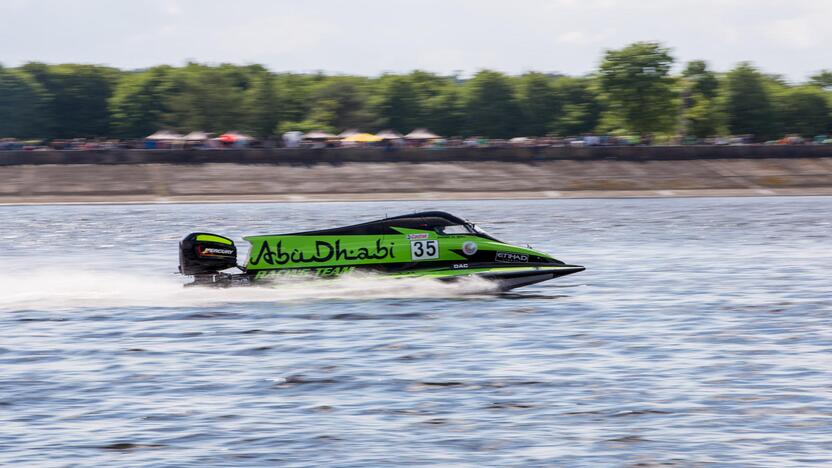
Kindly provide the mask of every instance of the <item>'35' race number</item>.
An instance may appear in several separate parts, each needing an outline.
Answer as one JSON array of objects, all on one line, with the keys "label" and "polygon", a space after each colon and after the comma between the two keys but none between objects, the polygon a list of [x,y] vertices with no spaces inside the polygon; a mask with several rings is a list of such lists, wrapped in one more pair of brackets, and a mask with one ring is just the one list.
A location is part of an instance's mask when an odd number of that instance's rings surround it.
[{"label": "'35' race number", "polygon": [[411,241],[411,254],[412,260],[416,260],[435,259],[439,257],[438,241],[434,240],[424,240],[422,241]]}]

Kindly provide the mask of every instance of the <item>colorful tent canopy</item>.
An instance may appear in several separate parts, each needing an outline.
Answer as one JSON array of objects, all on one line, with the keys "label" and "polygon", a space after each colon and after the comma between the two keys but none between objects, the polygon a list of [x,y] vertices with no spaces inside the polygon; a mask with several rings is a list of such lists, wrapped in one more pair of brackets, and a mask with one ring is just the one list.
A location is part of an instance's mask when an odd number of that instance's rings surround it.
[{"label": "colorful tent canopy", "polygon": [[336,135],[321,131],[313,131],[303,135],[303,139],[312,140],[323,140],[336,138]]},{"label": "colorful tent canopy", "polygon": [[343,139],[343,141],[348,142],[365,143],[369,143],[382,141],[382,138],[378,137],[378,136],[367,133],[358,133]]},{"label": "colorful tent canopy", "polygon": [[391,129],[385,129],[375,135],[383,140],[393,140],[402,139],[403,135]]},{"label": "colorful tent canopy", "polygon": [[185,141],[202,141],[210,139],[210,134],[200,131],[194,131],[182,137]]},{"label": "colorful tent canopy", "polygon": [[166,130],[160,130],[148,136],[144,139],[149,140],[161,141],[176,140],[180,140],[183,136],[180,134],[172,131]]},{"label": "colorful tent canopy", "polygon": [[424,128],[419,128],[421,129],[416,129],[411,132],[404,137],[405,139],[414,140],[429,140],[442,138],[435,134]]},{"label": "colorful tent canopy", "polygon": [[355,135],[361,133],[358,129],[348,129],[339,134],[338,137],[344,139],[342,138],[347,138]]}]

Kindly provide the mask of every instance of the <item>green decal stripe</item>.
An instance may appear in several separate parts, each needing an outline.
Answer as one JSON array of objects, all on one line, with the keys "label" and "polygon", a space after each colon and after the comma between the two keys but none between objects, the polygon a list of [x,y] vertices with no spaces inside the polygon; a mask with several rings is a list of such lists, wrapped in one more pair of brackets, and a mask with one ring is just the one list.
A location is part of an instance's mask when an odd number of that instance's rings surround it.
[{"label": "green decal stripe", "polygon": [[486,273],[515,272],[521,272],[525,271],[537,273],[541,273],[554,272],[568,267],[560,266],[555,267],[517,267],[495,268],[482,268],[460,269],[453,270],[449,269],[445,269],[428,271],[420,271],[397,273],[389,276],[402,277],[437,277],[460,276],[475,274]]},{"label": "green decal stripe", "polygon": [[228,245],[233,245],[233,241],[225,238],[213,235],[203,234],[201,235],[197,235],[196,240],[197,241],[211,242],[220,243]]}]

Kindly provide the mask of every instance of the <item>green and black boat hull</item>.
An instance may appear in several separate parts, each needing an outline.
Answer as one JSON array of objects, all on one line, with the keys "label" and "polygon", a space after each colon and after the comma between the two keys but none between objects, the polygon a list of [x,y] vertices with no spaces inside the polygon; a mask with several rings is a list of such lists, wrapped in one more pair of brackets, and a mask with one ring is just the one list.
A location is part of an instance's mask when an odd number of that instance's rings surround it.
[{"label": "green and black boat hull", "polygon": [[[355,272],[370,272],[393,277],[424,277],[450,281],[475,276],[495,282],[499,289],[512,289],[583,271],[585,267],[566,264],[546,254],[527,247],[520,247],[501,242],[465,220],[443,212],[423,212],[340,228],[289,234],[244,237],[251,245],[244,265],[237,265],[237,251],[232,239],[214,234],[193,233],[180,242],[180,273],[194,276],[193,285],[234,286],[278,281],[290,277],[332,278]],[[221,270],[237,267],[242,273],[225,273]]]}]

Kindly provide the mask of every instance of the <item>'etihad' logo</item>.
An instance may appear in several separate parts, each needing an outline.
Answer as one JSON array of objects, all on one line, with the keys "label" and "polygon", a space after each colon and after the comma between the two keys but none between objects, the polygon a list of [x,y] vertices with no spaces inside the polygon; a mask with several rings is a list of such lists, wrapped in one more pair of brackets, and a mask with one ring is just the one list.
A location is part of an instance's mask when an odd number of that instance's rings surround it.
[{"label": "'etihad' logo", "polygon": [[505,252],[497,252],[495,259],[497,262],[512,263],[527,263],[529,260],[529,256],[524,254],[511,253]]}]

